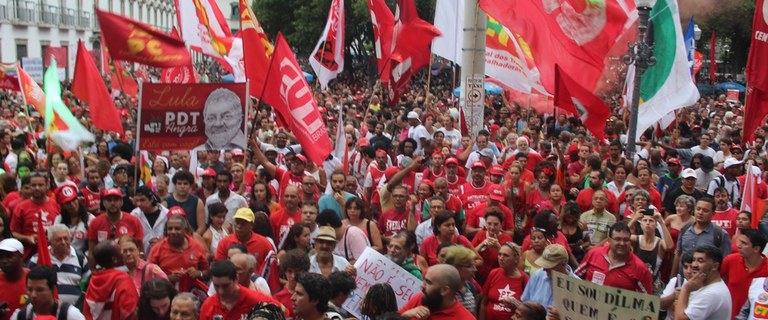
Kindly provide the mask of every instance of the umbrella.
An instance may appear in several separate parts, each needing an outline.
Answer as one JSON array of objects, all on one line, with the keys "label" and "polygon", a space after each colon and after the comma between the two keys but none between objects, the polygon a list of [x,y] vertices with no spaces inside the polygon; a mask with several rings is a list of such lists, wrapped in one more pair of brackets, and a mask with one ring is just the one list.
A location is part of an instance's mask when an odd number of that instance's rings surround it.
[{"label": "umbrella", "polygon": [[[486,80],[484,85],[485,93],[488,94],[499,95],[503,93],[504,89],[505,88],[503,88],[497,84],[490,81]],[[454,90],[454,95],[458,97],[461,96],[462,87],[456,87]]]},{"label": "umbrella", "polygon": [[235,77],[231,74],[227,74],[221,77],[222,84],[223,83],[231,83],[235,82]]},{"label": "umbrella", "polygon": [[308,83],[309,83],[313,82],[314,78],[315,77],[311,74],[306,72],[303,72],[305,78]]},{"label": "umbrella", "polygon": [[716,89],[720,91],[734,90],[738,90],[740,92],[745,92],[746,90],[745,86],[742,85],[736,82],[723,82],[716,85]]}]

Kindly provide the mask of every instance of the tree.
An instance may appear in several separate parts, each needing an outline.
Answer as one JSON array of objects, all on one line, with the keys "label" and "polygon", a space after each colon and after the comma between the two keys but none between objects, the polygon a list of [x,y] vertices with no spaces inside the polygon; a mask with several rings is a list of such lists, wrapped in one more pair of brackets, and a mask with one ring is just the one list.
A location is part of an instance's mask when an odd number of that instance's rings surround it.
[{"label": "tree", "polygon": [[717,11],[710,11],[701,17],[698,16],[694,17],[702,30],[702,38],[697,46],[705,51],[709,50],[709,36],[713,30],[719,39],[722,39],[726,43],[730,43],[730,53],[725,58],[729,66],[729,70],[734,74],[738,74],[745,67],[751,41],[752,22],[755,8],[755,0],[730,0],[722,2]]}]

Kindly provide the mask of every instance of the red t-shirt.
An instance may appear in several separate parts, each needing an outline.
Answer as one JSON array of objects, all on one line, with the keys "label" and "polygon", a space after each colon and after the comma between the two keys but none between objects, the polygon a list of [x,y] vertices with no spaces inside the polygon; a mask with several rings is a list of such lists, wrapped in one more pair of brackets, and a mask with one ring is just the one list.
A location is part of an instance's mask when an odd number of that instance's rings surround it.
[{"label": "red t-shirt", "polygon": [[27,304],[28,300],[26,285],[27,274],[29,273],[29,269],[23,268],[23,275],[18,280],[11,282],[7,280],[4,273],[0,273],[0,287],[4,288],[0,292],[0,301],[7,302],[7,306],[10,311],[4,316],[0,320],[9,320],[14,310],[18,309],[18,308]]},{"label": "red t-shirt", "polygon": [[94,207],[98,209],[100,205],[101,196],[100,194],[101,190],[92,191],[87,187],[80,189],[82,196],[82,204],[85,205],[86,209],[94,208]]},{"label": "red t-shirt", "polygon": [[[721,276],[726,283],[731,295],[733,306],[743,306],[748,297],[749,288],[753,279],[761,277],[768,277],[768,258],[763,257],[760,265],[748,272],[742,256],[738,253],[732,253],[724,258],[720,271]],[[740,308],[734,307],[732,310],[732,316],[734,317],[739,313]]]},{"label": "red t-shirt", "polygon": [[[490,204],[486,202],[477,206],[473,209],[466,212],[466,225],[471,227],[478,228],[478,227],[483,228],[485,227],[485,212],[487,208]],[[513,230],[515,226],[514,223],[514,217],[512,212],[506,205],[499,203],[498,207],[501,209],[504,214],[504,220],[501,227],[505,230]]]},{"label": "red t-shirt", "polygon": [[[438,263],[437,256],[437,249],[440,244],[438,241],[437,237],[433,234],[424,239],[421,246],[420,251],[419,249],[420,254],[426,258],[428,263],[430,266]],[[451,242],[454,244],[458,244],[464,246],[468,248],[473,249],[472,243],[465,237],[462,235],[454,235],[454,236]]]},{"label": "red t-shirt", "polygon": [[484,204],[488,201],[488,196],[490,192],[491,183],[486,181],[482,187],[478,188],[474,186],[470,180],[462,185],[459,189],[459,198],[463,200],[463,203],[465,211],[468,215],[471,210]]},{"label": "red t-shirt", "polygon": [[594,248],[587,253],[579,267],[574,273],[582,279],[589,281],[602,286],[607,286],[640,292],[642,293],[653,294],[652,278],[649,270],[644,262],[638,257],[634,253],[630,253],[628,258],[624,265],[611,268],[606,256],[611,247],[606,245],[601,247]]},{"label": "red t-shirt", "polygon": [[[498,249],[496,248],[487,247],[483,250],[477,252],[483,259],[483,265],[478,269],[477,276],[478,283],[484,284],[488,279],[488,274],[495,268],[499,268],[498,259]],[[476,247],[487,238],[487,230],[483,229],[476,234],[472,241],[472,246]],[[501,245],[513,241],[512,237],[507,233],[502,232],[496,237]]]},{"label": "red t-shirt", "polygon": [[287,290],[287,287],[282,287],[284,288],[271,296],[286,308],[285,315],[287,319],[293,317],[293,303],[291,299],[292,294]]},{"label": "red t-shirt", "polygon": [[[30,199],[24,200],[17,205],[13,217],[11,220],[10,230],[27,236],[37,234],[39,221],[42,221],[43,227],[46,231],[53,224],[55,219],[60,214],[60,207],[56,201],[52,198],[48,198],[44,203],[39,204]],[[29,246],[25,245],[24,259],[28,258],[36,249],[34,246]]]},{"label": "red t-shirt", "polygon": [[459,196],[460,194],[460,187],[467,182],[465,178],[459,175],[456,180],[457,181],[451,182],[450,183],[450,179],[446,178],[447,181],[448,179],[448,190],[452,195]]},{"label": "red t-shirt", "polygon": [[284,236],[288,234],[290,228],[297,222],[302,222],[302,215],[300,210],[296,210],[296,214],[290,214],[286,212],[286,208],[282,207],[279,211],[272,213],[269,218],[275,240],[280,243]]},{"label": "red t-shirt", "polygon": [[281,304],[270,296],[254,291],[240,285],[239,285],[239,293],[237,302],[234,304],[232,309],[228,309],[221,302],[217,293],[205,300],[200,310],[199,319],[211,319],[216,315],[221,315],[225,319],[231,319],[235,320],[243,318],[249,314],[251,310],[256,304],[264,302],[281,306]]},{"label": "red t-shirt", "polygon": [[187,236],[188,245],[186,249],[182,250],[175,249],[169,244],[167,236],[161,242],[153,246],[149,255],[148,262],[156,264],[167,274],[169,274],[180,271],[185,271],[192,267],[198,270],[206,270],[210,267],[207,258],[207,251],[200,243],[190,236]]},{"label": "red t-shirt", "polygon": [[[593,209],[592,202],[592,198],[594,194],[594,190],[590,188],[587,188],[580,191],[577,197],[576,201],[582,213]],[[603,190],[607,198],[607,204],[605,209],[609,212],[614,213],[618,213],[619,208],[619,204],[617,199],[613,193],[607,190]],[[662,207],[656,207],[660,209]]]},{"label": "red t-shirt", "polygon": [[730,208],[724,211],[716,211],[712,217],[712,222],[718,225],[727,232],[732,238],[736,231],[736,219],[738,215],[739,211],[733,208]]},{"label": "red t-shirt", "polygon": [[277,199],[281,199],[284,192],[285,188],[292,185],[298,188],[301,190],[302,181],[304,176],[304,174],[297,176],[290,171],[277,167],[275,173],[275,178],[278,182],[280,187],[279,188],[277,196]]},{"label": "red t-shirt", "polygon": [[123,236],[132,236],[139,242],[143,242],[143,228],[139,220],[135,217],[122,211],[120,219],[113,227],[107,218],[107,213],[101,213],[92,221],[88,228],[88,240],[101,242],[107,240],[111,240]]},{"label": "red t-shirt", "polygon": [[[450,307],[443,310],[431,312],[428,319],[433,320],[457,320],[455,319],[467,320],[476,319],[473,314],[468,311],[457,299]],[[419,292],[411,297],[411,299],[397,312],[401,314],[411,309],[421,306],[421,300],[423,296],[423,292]],[[410,319],[416,319],[415,317]]]},{"label": "red t-shirt", "polygon": [[403,230],[405,230],[408,216],[408,211],[401,212],[397,212],[396,209],[391,209],[382,213],[379,218],[378,223],[378,227],[380,232],[382,236],[392,236]]},{"label": "red t-shirt", "polygon": [[505,303],[500,303],[500,299],[504,297],[513,297],[518,300],[520,299],[528,281],[528,276],[521,270],[521,276],[517,278],[512,278],[505,276],[503,268],[495,268],[489,274],[482,291],[484,295],[488,300],[485,319],[490,320],[503,320],[509,319],[515,314],[515,308],[511,307]]},{"label": "red t-shirt", "polygon": [[[269,252],[275,250],[272,244],[264,237],[252,231],[251,237],[245,244],[250,254],[256,254],[257,266],[257,271],[261,269]],[[230,246],[235,243],[241,243],[237,238],[235,234],[231,234],[220,240],[214,256],[214,261],[222,260],[227,258],[227,253]]]}]

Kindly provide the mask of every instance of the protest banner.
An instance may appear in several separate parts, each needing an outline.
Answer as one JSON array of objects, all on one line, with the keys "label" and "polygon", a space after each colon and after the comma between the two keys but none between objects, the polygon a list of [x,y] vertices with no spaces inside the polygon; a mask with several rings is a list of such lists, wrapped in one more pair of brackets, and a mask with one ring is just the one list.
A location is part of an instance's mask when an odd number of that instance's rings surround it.
[{"label": "protest banner", "polygon": [[359,319],[364,318],[360,312],[360,305],[369,287],[378,283],[388,283],[394,290],[396,297],[398,308],[400,308],[415,294],[421,291],[421,281],[386,257],[382,255],[368,246],[356,261],[355,266],[357,273],[356,281],[357,287],[343,304],[343,308]]},{"label": "protest banner", "polygon": [[138,150],[223,150],[240,149],[245,150],[247,146],[246,131],[247,107],[247,90],[246,83],[186,84],[151,84],[143,83],[140,94],[140,102],[138,114],[137,146]]},{"label": "protest banner", "polygon": [[553,272],[552,286],[555,305],[561,319],[578,320],[656,320],[658,316],[660,303],[659,297],[613,287],[603,286],[582,280],[573,278],[558,272]]}]

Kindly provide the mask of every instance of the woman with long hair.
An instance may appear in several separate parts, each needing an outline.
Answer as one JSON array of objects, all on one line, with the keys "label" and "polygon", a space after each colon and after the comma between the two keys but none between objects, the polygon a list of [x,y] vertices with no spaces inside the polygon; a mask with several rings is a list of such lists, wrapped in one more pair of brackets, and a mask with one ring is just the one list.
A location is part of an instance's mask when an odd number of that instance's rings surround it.
[{"label": "woman with long hair", "polygon": [[526,274],[531,275],[536,271],[542,268],[534,262],[542,255],[544,250],[548,244],[545,236],[545,232],[543,229],[533,228],[530,233],[530,248],[523,252],[522,256],[518,264],[518,268],[522,269]]},{"label": "woman with long hair", "polygon": [[71,186],[66,186],[56,191],[56,199],[61,208],[60,213],[54,220],[54,224],[62,224],[68,227],[72,236],[72,247],[81,252],[87,252],[88,248],[87,231],[87,227],[95,217],[86,210],[85,206],[81,204],[77,196],[77,189]]},{"label": "woman with long hair", "polygon": [[299,222],[291,226],[281,247],[277,254],[278,262],[282,259],[288,251],[295,249],[299,249],[309,255],[313,250],[311,246],[311,240],[310,235],[311,233],[309,225],[303,222]]},{"label": "woman with long hair", "polygon": [[[663,222],[662,214],[657,210],[649,208],[640,209],[640,213],[634,213],[641,216],[639,222],[642,229],[642,233],[637,235],[632,235],[630,239],[633,245],[633,253],[639,257],[647,266],[654,280],[654,294],[659,294],[663,288],[664,283],[661,281],[660,272],[664,255],[675,247],[674,246],[668,227]],[[658,237],[655,233],[658,224],[662,226],[663,238]],[[634,216],[630,224],[636,220]]]},{"label": "woman with long hair", "polygon": [[563,191],[563,187],[556,183],[550,184],[549,193],[549,199],[542,201],[539,205],[539,211],[545,209],[549,209],[555,212],[558,217],[562,216],[566,202]]},{"label": "woman with long hair", "polygon": [[274,199],[270,185],[266,182],[262,180],[256,180],[252,186],[250,192],[251,193],[250,202],[251,205],[257,202],[260,202],[264,204],[269,208],[270,212],[276,212],[281,209],[281,205],[276,201]]},{"label": "woman with long hair", "polygon": [[531,219],[538,211],[540,203],[546,200],[549,200],[549,193],[551,185],[555,182],[556,170],[554,164],[548,161],[545,161],[538,164],[534,171],[534,175],[537,181],[531,186],[531,190],[528,192],[526,202],[527,208],[523,222],[523,230],[530,230],[531,224]]},{"label": "woman with long hair", "polygon": [[623,166],[618,166],[613,173],[613,180],[607,184],[607,189],[613,193],[617,199],[625,190],[629,186],[635,185],[632,183],[627,181],[627,169]]},{"label": "woman with long hair", "polygon": [[512,209],[512,211],[519,214],[514,215],[516,229],[515,234],[522,234],[523,224],[523,215],[518,213],[525,213],[525,208],[527,192],[530,188],[530,184],[527,182],[522,180],[521,178],[523,171],[523,167],[516,163],[510,166],[503,182],[508,191],[507,202],[507,206]]},{"label": "woman with long hair", "polygon": [[507,305],[500,299],[506,296],[501,293],[510,290],[512,291],[512,296],[516,299],[520,299],[528,281],[528,277],[518,266],[521,259],[521,248],[516,244],[512,242],[507,242],[498,249],[498,263],[499,267],[492,270],[488,276],[487,280],[482,290],[482,298],[479,309],[479,320],[495,320],[510,319],[514,314],[516,308]]},{"label": "woman with long hair", "polygon": [[229,233],[225,227],[224,229],[224,224],[228,210],[224,204],[220,202],[215,202],[207,206],[209,215],[208,227],[202,237],[209,251],[209,257],[212,257],[218,246],[219,241],[228,235]]},{"label": "woman with long hair", "polygon": [[360,306],[360,313],[369,319],[375,320],[383,314],[391,312],[397,312],[398,309],[396,297],[393,288],[387,283],[378,283],[371,286],[366,293],[364,298]]},{"label": "woman with long hair", "polygon": [[372,248],[380,252],[384,252],[381,235],[378,227],[374,221],[370,220],[370,215],[363,200],[357,197],[351,197],[346,203],[344,210],[344,217],[343,224],[350,226],[355,226],[361,229],[367,236]]},{"label": "woman with long hair", "polygon": [[147,262],[141,258],[140,245],[136,240],[136,239],[130,236],[125,236],[118,238],[117,245],[120,249],[122,253],[123,263],[127,270],[129,276],[131,277],[136,288],[141,288],[144,283],[150,280],[157,278],[167,279],[167,276],[161,268],[155,264]]},{"label": "woman with long hair", "polygon": [[166,279],[159,278],[150,280],[143,284],[140,290],[139,300],[137,314],[139,319],[166,320],[170,320],[170,314],[171,302],[177,294],[177,292],[173,285]]},{"label": "woman with long hair", "polygon": [[579,220],[581,212],[577,203],[573,201],[569,201],[565,206],[563,211],[559,218],[560,230],[567,239],[572,252],[579,262],[585,254],[584,247],[589,245],[589,237],[584,235],[584,231],[588,230],[587,226]]}]

